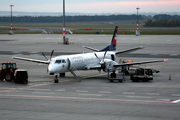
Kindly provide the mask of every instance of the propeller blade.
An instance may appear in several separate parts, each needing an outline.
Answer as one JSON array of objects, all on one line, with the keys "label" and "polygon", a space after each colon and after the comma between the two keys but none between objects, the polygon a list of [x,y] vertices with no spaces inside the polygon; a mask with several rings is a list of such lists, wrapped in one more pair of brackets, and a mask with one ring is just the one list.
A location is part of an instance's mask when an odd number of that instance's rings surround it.
[{"label": "propeller blade", "polygon": [[54,50],[52,50],[50,60],[51,60]]},{"label": "propeller blade", "polygon": [[49,68],[48,70],[49,64],[47,67],[47,74],[49,72]]},{"label": "propeller blade", "polygon": [[95,55],[99,60],[100,61],[101,61],[96,54],[97,53],[94,53]]},{"label": "propeller blade", "polygon": [[108,51],[105,51],[103,59],[104,61],[105,56],[107,52]]},{"label": "propeller blade", "polygon": [[44,53],[42,51],[42,55],[48,60]]}]

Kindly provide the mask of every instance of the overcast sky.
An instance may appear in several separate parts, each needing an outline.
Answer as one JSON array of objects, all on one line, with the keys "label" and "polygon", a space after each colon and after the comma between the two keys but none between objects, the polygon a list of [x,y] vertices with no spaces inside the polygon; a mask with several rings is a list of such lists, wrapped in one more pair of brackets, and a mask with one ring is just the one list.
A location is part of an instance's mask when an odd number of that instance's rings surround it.
[{"label": "overcast sky", "polygon": [[[65,0],[66,4],[66,12],[71,12],[90,13],[116,13],[129,13],[136,12],[136,8],[138,7],[140,8],[139,12],[180,12],[180,0]],[[9,5],[12,4],[14,5],[13,9],[14,11],[27,12],[62,12],[63,10],[63,0],[0,0],[0,11],[10,11],[10,9]]]}]

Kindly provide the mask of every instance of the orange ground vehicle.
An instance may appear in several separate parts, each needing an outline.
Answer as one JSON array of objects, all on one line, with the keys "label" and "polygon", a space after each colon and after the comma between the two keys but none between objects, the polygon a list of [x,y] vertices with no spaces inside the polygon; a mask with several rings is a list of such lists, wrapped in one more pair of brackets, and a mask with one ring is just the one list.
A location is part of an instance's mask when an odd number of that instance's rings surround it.
[{"label": "orange ground vehicle", "polygon": [[4,79],[9,82],[13,80],[14,78],[14,73],[16,69],[17,71],[17,68],[16,63],[10,62],[4,62],[3,61],[2,66],[0,70],[0,80],[3,80]]}]

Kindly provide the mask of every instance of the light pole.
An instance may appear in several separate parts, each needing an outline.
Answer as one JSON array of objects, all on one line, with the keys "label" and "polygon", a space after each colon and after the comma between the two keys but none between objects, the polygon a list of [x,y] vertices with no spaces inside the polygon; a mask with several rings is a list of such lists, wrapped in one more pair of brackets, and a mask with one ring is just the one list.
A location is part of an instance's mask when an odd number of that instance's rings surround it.
[{"label": "light pole", "polygon": [[13,31],[12,26],[13,28],[12,19],[12,7],[15,6],[11,4],[10,6],[11,8],[11,26],[10,24],[11,30],[10,28],[9,34],[12,35],[13,33]]},{"label": "light pole", "polygon": [[12,7],[15,6],[11,4],[10,6],[11,8],[11,30],[13,26],[12,23]]},{"label": "light pole", "polygon": [[63,0],[63,44],[67,44],[65,34],[66,34],[65,23],[65,0]]},{"label": "light pole", "polygon": [[138,10],[141,9],[137,7],[136,10],[137,8],[137,27],[136,36],[139,36],[140,34],[138,30],[139,25],[138,18]]},{"label": "light pole", "polygon": [[137,7],[136,10],[137,8],[137,31],[138,29],[139,24],[138,21],[138,10],[141,9]]}]

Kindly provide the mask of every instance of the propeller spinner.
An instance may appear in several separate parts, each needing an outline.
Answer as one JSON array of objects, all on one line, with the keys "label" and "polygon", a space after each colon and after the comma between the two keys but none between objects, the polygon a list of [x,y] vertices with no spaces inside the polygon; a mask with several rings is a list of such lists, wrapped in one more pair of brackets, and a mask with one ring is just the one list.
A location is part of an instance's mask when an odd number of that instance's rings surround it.
[{"label": "propeller spinner", "polygon": [[[43,52],[42,53],[43,56],[48,60],[49,60],[49,63],[51,62],[51,59],[53,55],[54,51],[53,49],[51,53],[50,59],[47,59],[47,58]],[[47,73],[49,71],[47,66]],[[48,64],[48,65],[49,65],[49,64]]]}]

